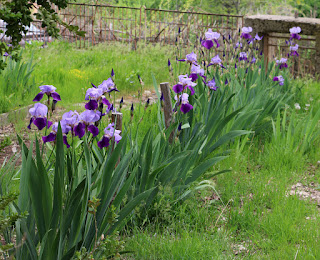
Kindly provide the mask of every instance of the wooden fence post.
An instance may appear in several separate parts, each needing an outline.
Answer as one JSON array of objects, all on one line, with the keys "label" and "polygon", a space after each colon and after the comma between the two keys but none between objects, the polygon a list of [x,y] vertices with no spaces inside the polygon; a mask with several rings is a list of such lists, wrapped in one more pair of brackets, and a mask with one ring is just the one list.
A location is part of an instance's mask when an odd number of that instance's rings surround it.
[{"label": "wooden fence post", "polygon": [[112,123],[116,124],[115,125],[114,127],[117,131],[118,130],[122,131],[122,120],[123,114],[119,112],[113,112],[112,115]]},{"label": "wooden fence post", "polygon": [[167,129],[170,126],[172,118],[172,114],[173,114],[171,98],[170,91],[169,83],[167,82],[163,82],[165,83],[160,83],[161,92],[163,96],[164,108],[165,125]]},{"label": "wooden fence post", "polygon": [[[120,130],[122,133],[122,122],[123,114],[119,112],[113,112],[111,116],[112,123],[114,123],[114,127],[116,130]],[[115,142],[113,142],[112,145],[112,151],[114,150]],[[119,164],[120,160],[120,158],[119,158],[117,163],[116,166]]]}]

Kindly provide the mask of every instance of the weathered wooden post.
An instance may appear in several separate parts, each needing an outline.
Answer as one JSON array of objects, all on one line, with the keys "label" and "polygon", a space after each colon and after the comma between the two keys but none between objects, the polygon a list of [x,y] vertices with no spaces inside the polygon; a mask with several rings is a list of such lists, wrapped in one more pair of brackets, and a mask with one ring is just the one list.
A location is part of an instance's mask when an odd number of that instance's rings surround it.
[{"label": "weathered wooden post", "polygon": [[[163,82],[165,83],[160,83],[160,86],[161,92],[163,96],[164,108],[165,126],[167,129],[170,125],[172,120],[172,116],[173,112],[171,98],[170,91],[170,87],[168,82]],[[173,139],[173,131],[170,135],[169,140],[170,143],[172,143]]]},{"label": "weathered wooden post", "polygon": [[[122,133],[122,122],[123,114],[119,112],[113,112],[111,116],[111,120],[113,124],[114,122],[114,127],[116,130],[120,130]],[[112,145],[112,151],[114,150],[115,142],[113,142]],[[120,158],[119,157],[117,164],[120,162]]]},{"label": "weathered wooden post", "polygon": [[172,118],[172,114],[173,114],[171,98],[170,91],[169,83],[167,82],[163,82],[165,83],[160,83],[161,92],[163,95],[164,109],[165,125],[167,129],[170,126]]},{"label": "weathered wooden post", "polygon": [[114,127],[117,131],[118,130],[122,131],[122,120],[123,114],[119,112],[113,112],[112,115],[112,123],[116,124],[115,125]]}]

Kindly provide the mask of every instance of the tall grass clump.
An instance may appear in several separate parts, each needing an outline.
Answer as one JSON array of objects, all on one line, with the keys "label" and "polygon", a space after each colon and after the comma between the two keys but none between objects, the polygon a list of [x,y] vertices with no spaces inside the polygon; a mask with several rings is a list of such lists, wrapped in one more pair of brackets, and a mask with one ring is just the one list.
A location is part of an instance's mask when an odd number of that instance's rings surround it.
[{"label": "tall grass clump", "polygon": [[28,95],[34,92],[36,87],[36,82],[34,76],[34,70],[36,65],[33,58],[33,53],[30,54],[30,58],[25,61],[22,58],[24,52],[25,51],[21,50],[17,60],[13,60],[10,56],[3,57],[7,60],[7,65],[5,69],[1,71],[0,78],[0,89],[1,93],[0,102],[0,113],[8,112],[11,109],[24,105],[23,103],[27,101],[26,98],[31,96]]}]

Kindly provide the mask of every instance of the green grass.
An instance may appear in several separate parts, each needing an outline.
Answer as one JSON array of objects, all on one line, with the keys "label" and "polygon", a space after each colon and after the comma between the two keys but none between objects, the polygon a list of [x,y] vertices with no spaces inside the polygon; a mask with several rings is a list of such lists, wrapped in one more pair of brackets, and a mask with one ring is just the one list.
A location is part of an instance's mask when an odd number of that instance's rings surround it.
[{"label": "green grass", "polygon": [[[135,251],[128,259],[250,259],[319,259],[320,226],[319,209],[316,203],[299,199],[298,196],[288,196],[291,186],[299,182],[307,186],[313,182],[315,187],[320,187],[320,168],[317,162],[320,157],[318,137],[311,148],[304,154],[298,151],[289,151],[283,146],[272,141],[272,133],[267,133],[262,136],[252,137],[248,140],[242,140],[247,143],[242,150],[236,141],[231,147],[234,151],[229,158],[221,162],[216,166],[214,170],[231,169],[231,173],[226,173],[211,180],[214,184],[221,200],[214,200],[218,194],[210,189],[196,193],[182,204],[176,205],[170,199],[169,192],[163,192],[162,199],[154,204],[153,215],[145,223],[143,227],[129,227],[123,237],[126,242],[126,250]],[[310,82],[302,88],[301,96],[296,97],[296,102],[304,103],[311,95],[315,97],[319,95],[318,83]],[[309,111],[302,110],[298,111],[300,118],[306,117]],[[312,106],[319,108],[316,100]],[[238,249],[243,246],[243,250]]]},{"label": "green grass", "polygon": [[34,59],[37,64],[34,72],[35,81],[40,85],[46,84],[55,86],[62,99],[62,104],[67,104],[83,102],[86,90],[91,87],[91,83],[98,85],[108,78],[113,67],[115,74],[115,82],[121,93],[117,96],[136,93],[141,87],[137,77],[138,73],[142,78],[145,84],[144,88],[149,90],[152,86],[152,78],[151,73],[154,73],[158,82],[168,81],[169,77],[169,73],[167,69],[167,60],[170,56],[170,49],[157,46],[139,47],[136,51],[132,51],[130,45],[118,44],[104,44],[86,49],[80,49],[72,48],[71,44],[63,42],[52,42],[47,48],[43,48],[28,46],[25,59],[28,59],[33,52]]}]

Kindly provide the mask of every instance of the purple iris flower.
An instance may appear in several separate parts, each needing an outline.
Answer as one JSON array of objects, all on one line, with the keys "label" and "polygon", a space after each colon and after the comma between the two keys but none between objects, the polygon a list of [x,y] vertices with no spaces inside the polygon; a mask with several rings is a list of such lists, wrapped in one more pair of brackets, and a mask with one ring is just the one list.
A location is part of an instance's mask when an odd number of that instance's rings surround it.
[{"label": "purple iris flower", "polygon": [[174,92],[178,94],[187,88],[191,91],[191,95],[193,95],[195,93],[194,88],[197,84],[192,81],[192,78],[189,78],[187,74],[185,75],[180,75],[179,78],[179,83],[173,87]]},{"label": "purple iris flower", "polygon": [[189,54],[187,54],[185,59],[177,60],[180,61],[185,61],[192,64],[194,63],[195,65],[197,62],[197,54],[196,54],[193,52]]},{"label": "purple iris flower", "polygon": [[208,81],[207,86],[212,90],[216,91],[218,87],[217,85],[216,87],[216,83],[214,79],[210,80],[212,81]]},{"label": "purple iris flower", "polygon": [[2,55],[5,57],[9,56],[8,52],[6,52]]},{"label": "purple iris flower", "polygon": [[222,62],[221,57],[220,59],[219,55],[216,55],[216,56],[212,58],[210,64],[209,62],[208,67],[215,64],[219,64],[219,66]]},{"label": "purple iris flower", "polygon": [[[51,133],[49,135],[41,137],[44,143],[48,142],[52,142],[56,140],[56,136],[58,129],[58,122],[57,122],[53,124]],[[66,134],[71,130],[71,128],[69,125],[68,126],[64,120],[61,120],[60,123],[63,135],[63,142],[67,147],[68,148],[70,147],[69,143],[68,143]]]},{"label": "purple iris flower", "polygon": [[287,68],[288,66],[286,62],[287,62],[287,59],[285,58],[281,58],[280,60],[276,60],[277,65],[281,65],[279,66],[280,70],[283,68]]},{"label": "purple iris flower", "polygon": [[50,85],[44,85],[39,87],[41,91],[42,92],[39,92],[33,100],[34,102],[38,102],[42,99],[44,94],[45,94],[49,97],[52,97],[54,101],[61,101],[60,95],[56,92],[55,93],[56,88],[54,86]]},{"label": "purple iris flower", "polygon": [[263,39],[263,36],[259,37],[257,33],[254,38],[255,40],[259,41]]},{"label": "purple iris flower", "polygon": [[103,90],[100,88],[90,88],[86,91],[85,100],[89,100],[89,102],[85,104],[85,108],[89,110],[96,110],[98,107],[98,102],[101,98],[103,94]]},{"label": "purple iris flower", "polygon": [[300,40],[301,38],[302,37],[298,34],[301,32],[301,28],[299,27],[292,27],[291,29],[290,27],[290,31],[289,29],[291,35],[290,40],[295,39]]},{"label": "purple iris flower", "polygon": [[284,86],[284,80],[283,76],[280,75],[275,77],[274,76],[273,81],[277,81],[280,83],[278,84],[282,86],[283,84]]},{"label": "purple iris flower", "polygon": [[52,123],[51,121],[47,120],[47,117],[48,109],[46,105],[40,103],[36,103],[33,107],[29,109],[29,114],[30,112],[31,116],[30,122],[28,126],[28,129],[31,129],[31,125],[32,123],[40,130],[47,126],[49,128],[51,127]]},{"label": "purple iris flower", "polygon": [[112,78],[108,78],[108,79],[103,81],[97,88],[102,90],[102,94],[104,94],[108,92],[108,93],[114,90],[118,91],[115,86],[114,82],[113,82]]},{"label": "purple iris flower", "polygon": [[198,78],[198,74],[199,75],[203,77],[204,77],[204,69],[201,68],[200,65],[198,65],[192,64],[191,69],[191,74],[189,76],[194,83]]},{"label": "purple iris flower", "polygon": [[205,34],[205,40],[201,41],[202,46],[204,46],[207,50],[211,49],[214,45],[213,40],[216,44],[217,49],[220,45],[218,42],[218,40],[220,37],[220,33],[216,32],[213,32],[212,29],[209,28],[207,32]]},{"label": "purple iris flower", "polygon": [[78,124],[80,120],[79,115],[77,111],[71,111],[70,109],[70,111],[63,114],[61,122],[61,125],[65,124],[71,128],[70,130],[73,131],[73,128]]},{"label": "purple iris flower", "polygon": [[112,67],[111,76],[112,77],[114,77],[115,74],[113,69]]},{"label": "purple iris flower", "polygon": [[297,51],[299,47],[299,45],[297,44],[289,47],[290,49],[290,53],[291,51],[290,55],[293,56],[299,56],[298,52]]},{"label": "purple iris flower", "polygon": [[251,39],[253,37],[249,34],[252,32],[252,27],[243,27],[242,29],[241,38],[247,39]]},{"label": "purple iris flower", "polygon": [[239,55],[239,61],[246,60],[247,60],[247,53],[245,52],[240,52]]},{"label": "purple iris flower", "polygon": [[256,62],[256,58],[254,57],[252,57],[251,64],[255,63]]},{"label": "purple iris flower", "polygon": [[183,93],[181,97],[181,104],[180,111],[185,114],[189,112],[189,111],[193,109],[193,106],[190,104],[189,103],[188,99],[189,95],[187,93]]},{"label": "purple iris flower", "polygon": [[238,42],[237,41],[235,49],[240,48],[242,48],[242,43]]},{"label": "purple iris flower", "polygon": [[95,125],[94,127],[93,123],[99,121],[101,117],[101,112],[99,111],[87,110],[85,111],[79,115],[79,118],[80,122],[73,128],[75,135],[81,138],[84,136],[86,130],[87,130],[92,133],[93,136],[97,136],[99,132],[99,130]]},{"label": "purple iris flower", "polygon": [[115,142],[118,143],[122,138],[120,135],[121,131],[114,128],[114,123],[110,123],[104,130],[104,134],[101,140],[99,141],[98,142],[98,146],[101,150],[104,147],[108,147],[110,144],[110,140],[114,137]]}]

